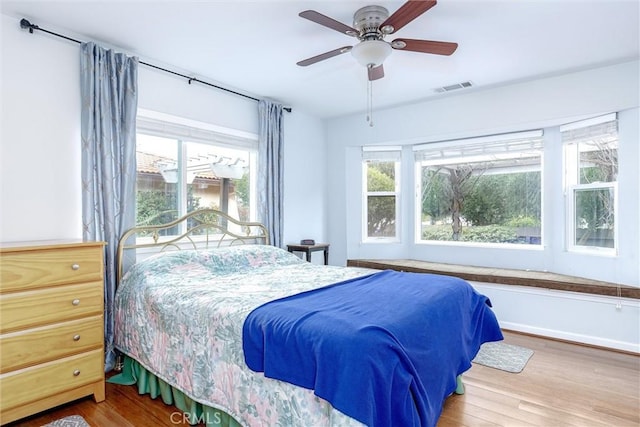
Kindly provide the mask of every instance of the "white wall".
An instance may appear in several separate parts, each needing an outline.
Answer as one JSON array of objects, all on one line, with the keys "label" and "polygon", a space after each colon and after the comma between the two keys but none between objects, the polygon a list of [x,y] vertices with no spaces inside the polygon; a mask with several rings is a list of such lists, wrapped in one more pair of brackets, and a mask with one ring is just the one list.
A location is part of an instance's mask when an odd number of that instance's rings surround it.
[{"label": "white wall", "polygon": [[[324,125],[321,121],[294,110],[287,119],[286,124],[288,138],[285,143],[285,151],[284,156],[286,164],[285,172],[284,205],[285,212],[284,225],[285,243],[298,243],[303,239],[312,238],[318,243],[327,241],[328,235],[326,218],[327,182],[326,178],[327,170],[327,153],[325,143],[325,130]],[[314,252],[311,257],[313,263],[323,263],[323,255],[319,252]]]},{"label": "white wall", "polygon": [[[80,170],[80,125],[79,45],[41,33],[31,34],[19,28],[19,20],[0,14],[2,37],[2,100],[0,158],[0,242],[82,238]],[[323,241],[327,238],[324,211],[326,204],[326,153],[322,121],[295,110],[292,113],[285,113],[285,242],[298,241],[307,235]],[[257,102],[197,83],[188,84],[184,79],[141,65],[138,72],[139,90],[139,108],[168,114],[240,131],[258,134]]]},{"label": "white wall", "polygon": [[1,84],[2,122],[0,150],[0,241],[53,239],[58,238],[78,238],[82,236],[80,186],[80,110],[79,59],[78,46],[48,37],[34,36],[20,29],[17,20],[2,15],[2,80]]},{"label": "white wall", "polygon": [[640,304],[638,300],[612,298],[600,296],[518,286],[505,286],[484,283],[472,282],[473,286],[480,292],[490,297],[494,310],[502,328],[593,345],[613,348],[636,353],[640,352]]},{"label": "white wall", "polygon": [[[327,123],[327,142],[333,165],[329,174],[330,237],[333,253],[332,263],[344,264],[348,258],[407,258],[449,263],[549,271],[632,285],[640,287],[640,204],[638,195],[640,191],[640,68],[638,60],[624,63],[489,89],[455,93],[445,98],[375,112],[375,127],[369,128],[362,114],[333,119]],[[543,186],[544,205],[543,224],[547,239],[543,248],[506,249],[498,247],[479,249],[468,245],[415,243],[413,232],[414,206],[414,183],[411,144],[540,128],[545,128],[545,170]],[[620,163],[619,188],[619,252],[617,256],[605,257],[570,253],[564,250],[564,195],[560,186],[562,154],[558,131],[551,127],[578,119],[619,110]],[[513,310],[497,309],[503,323],[521,330],[544,331],[547,335],[615,346],[640,352],[640,312],[638,301],[626,301],[621,310],[596,310],[582,297],[568,292],[563,304],[552,304],[544,290],[520,292],[508,287],[484,288],[490,297],[494,297]],[[403,165],[401,191],[401,242],[392,244],[362,243],[361,145],[403,145]],[[589,332],[561,319],[568,317],[590,321],[596,314],[602,326]],[[537,306],[540,310],[528,311],[523,308]],[[608,307],[616,307],[612,298]]]}]

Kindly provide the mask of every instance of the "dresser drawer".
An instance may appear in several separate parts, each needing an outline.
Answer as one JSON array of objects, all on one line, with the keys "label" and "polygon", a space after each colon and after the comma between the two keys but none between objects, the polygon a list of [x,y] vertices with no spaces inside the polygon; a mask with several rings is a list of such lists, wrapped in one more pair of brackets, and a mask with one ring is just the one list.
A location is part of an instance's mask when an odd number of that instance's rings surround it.
[{"label": "dresser drawer", "polygon": [[7,410],[88,384],[103,380],[104,374],[103,351],[99,349],[78,355],[72,356],[55,361],[15,371],[0,375],[0,411]]},{"label": "dresser drawer", "polygon": [[91,315],[103,314],[103,281],[83,284],[59,286],[44,289],[4,294],[0,294],[0,311],[2,315],[0,326],[0,333],[10,332],[22,328],[29,328]]},{"label": "dresser drawer", "polygon": [[100,244],[92,246],[68,247],[59,247],[55,249],[46,249],[19,251],[15,252],[3,251],[0,257],[0,292],[9,292],[36,288],[53,285],[103,280],[103,246]]},{"label": "dresser drawer", "polygon": [[104,329],[103,316],[100,315],[61,323],[0,335],[0,373],[18,369],[44,362],[102,347],[104,338],[103,329]]}]

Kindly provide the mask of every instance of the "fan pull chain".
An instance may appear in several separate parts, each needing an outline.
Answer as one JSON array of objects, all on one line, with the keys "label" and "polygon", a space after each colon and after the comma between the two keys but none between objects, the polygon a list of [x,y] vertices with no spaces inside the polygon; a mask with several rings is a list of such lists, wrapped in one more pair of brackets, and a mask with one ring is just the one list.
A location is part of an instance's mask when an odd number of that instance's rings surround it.
[{"label": "fan pull chain", "polygon": [[373,89],[373,85],[372,80],[367,79],[367,115],[366,119],[369,124],[370,127],[373,127]]},{"label": "fan pull chain", "polygon": [[367,81],[366,100],[366,121],[369,122],[370,122],[370,88],[371,82],[369,81]]}]

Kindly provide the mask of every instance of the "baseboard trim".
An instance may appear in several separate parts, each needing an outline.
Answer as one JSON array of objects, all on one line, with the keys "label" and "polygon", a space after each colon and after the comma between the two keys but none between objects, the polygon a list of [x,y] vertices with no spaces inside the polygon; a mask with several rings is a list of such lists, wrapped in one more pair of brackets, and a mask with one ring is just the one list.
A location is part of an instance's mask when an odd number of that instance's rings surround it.
[{"label": "baseboard trim", "polygon": [[529,335],[551,339],[558,341],[580,345],[634,355],[640,355],[640,345],[631,343],[572,333],[536,327],[510,322],[501,322],[501,328],[506,331],[514,332]]}]

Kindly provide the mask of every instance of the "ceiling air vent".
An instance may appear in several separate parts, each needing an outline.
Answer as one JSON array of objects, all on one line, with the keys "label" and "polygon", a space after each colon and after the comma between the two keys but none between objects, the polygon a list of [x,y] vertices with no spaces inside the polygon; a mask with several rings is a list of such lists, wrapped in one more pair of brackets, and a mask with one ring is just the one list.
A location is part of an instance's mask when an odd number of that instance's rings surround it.
[{"label": "ceiling air vent", "polygon": [[440,93],[448,92],[460,89],[467,88],[471,87],[473,82],[467,81],[464,82],[458,83],[451,85],[445,86],[438,88],[434,89],[435,92]]}]

